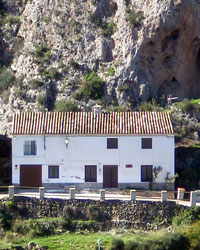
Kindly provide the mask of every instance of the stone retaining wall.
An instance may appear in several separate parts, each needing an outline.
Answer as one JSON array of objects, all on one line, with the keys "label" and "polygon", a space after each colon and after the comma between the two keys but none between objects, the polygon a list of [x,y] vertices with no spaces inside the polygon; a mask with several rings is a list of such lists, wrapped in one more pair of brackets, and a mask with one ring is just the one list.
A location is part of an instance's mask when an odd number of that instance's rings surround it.
[{"label": "stone retaining wall", "polygon": [[106,222],[110,222],[111,227],[121,227],[121,226],[129,228],[130,227],[137,229],[148,230],[168,226],[172,217],[179,211],[180,211],[181,207],[172,202],[168,202],[160,203],[162,202],[128,201],[103,201],[81,200],[71,200],[49,199],[40,200],[35,198],[19,197],[15,197],[13,200],[12,207],[8,208],[6,205],[6,201],[0,201],[0,210],[9,210],[13,217],[20,217],[25,219],[30,218],[53,217],[58,217],[64,213],[68,208],[72,208],[75,212],[75,216],[81,217],[82,219],[86,218],[88,211],[89,206],[93,210],[97,209],[101,213],[102,219],[106,219]]}]

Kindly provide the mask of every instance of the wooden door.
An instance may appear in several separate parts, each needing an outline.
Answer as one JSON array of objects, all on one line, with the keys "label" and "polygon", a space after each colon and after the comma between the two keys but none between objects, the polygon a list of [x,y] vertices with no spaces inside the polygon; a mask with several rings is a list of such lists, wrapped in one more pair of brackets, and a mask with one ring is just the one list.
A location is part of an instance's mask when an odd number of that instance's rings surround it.
[{"label": "wooden door", "polygon": [[116,165],[104,165],[103,168],[103,187],[106,188],[117,188],[118,186],[118,166]]},{"label": "wooden door", "polygon": [[41,187],[42,183],[42,165],[20,165],[20,186],[33,187]]}]

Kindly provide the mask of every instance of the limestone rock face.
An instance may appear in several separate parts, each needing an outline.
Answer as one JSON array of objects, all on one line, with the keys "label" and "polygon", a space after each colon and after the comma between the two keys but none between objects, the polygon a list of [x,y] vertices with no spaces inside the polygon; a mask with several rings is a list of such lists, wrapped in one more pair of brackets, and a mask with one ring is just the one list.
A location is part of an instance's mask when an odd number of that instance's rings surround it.
[{"label": "limestone rock face", "polygon": [[[37,110],[41,108],[41,100],[39,106],[39,97],[43,96],[46,101],[53,103],[49,106],[52,110],[55,101],[64,98],[75,101],[81,109],[91,110],[96,101],[87,99],[77,99],[73,94],[81,83],[84,75],[89,70],[93,70],[106,82],[102,103],[108,106],[114,103],[131,108],[139,102],[147,101],[153,97],[158,97],[171,95],[179,97],[200,97],[200,1],[196,0],[84,0],[39,0],[15,1],[15,5],[11,0],[3,0],[9,15],[18,15],[20,22],[14,23],[4,23],[0,37],[0,50],[3,56],[12,55],[10,66],[15,75],[17,84],[9,88],[9,97],[6,103],[0,96],[0,133],[9,133],[10,129],[9,121],[13,111]],[[44,83],[36,88],[32,88],[30,83],[35,79]],[[56,71],[61,77],[48,77]],[[44,50],[41,56],[41,45]]]}]

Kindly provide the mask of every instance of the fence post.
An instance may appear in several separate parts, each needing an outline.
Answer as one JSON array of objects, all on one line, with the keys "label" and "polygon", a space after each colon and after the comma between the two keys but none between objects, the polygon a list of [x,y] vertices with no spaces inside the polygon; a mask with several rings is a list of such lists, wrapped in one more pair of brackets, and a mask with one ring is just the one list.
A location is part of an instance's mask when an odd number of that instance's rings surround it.
[{"label": "fence post", "polygon": [[183,188],[178,188],[178,192],[177,197],[178,200],[183,200],[184,196],[185,189]]},{"label": "fence post", "polygon": [[135,201],[136,197],[136,190],[130,190],[130,197],[131,201]]},{"label": "fence post", "polygon": [[70,188],[70,199],[75,199],[75,188]]},{"label": "fence post", "polygon": [[191,191],[190,196],[190,206],[195,206],[196,204],[196,193],[197,195],[196,191]]},{"label": "fence post", "polygon": [[104,189],[100,189],[100,200],[104,201],[105,199],[105,190]]},{"label": "fence post", "polygon": [[8,192],[9,198],[13,198],[14,196],[14,186],[9,186],[9,188]]},{"label": "fence post", "polygon": [[43,187],[39,187],[39,199],[44,199],[45,193],[45,188]]},{"label": "fence post", "polygon": [[161,191],[161,202],[163,202],[167,201],[167,191]]}]

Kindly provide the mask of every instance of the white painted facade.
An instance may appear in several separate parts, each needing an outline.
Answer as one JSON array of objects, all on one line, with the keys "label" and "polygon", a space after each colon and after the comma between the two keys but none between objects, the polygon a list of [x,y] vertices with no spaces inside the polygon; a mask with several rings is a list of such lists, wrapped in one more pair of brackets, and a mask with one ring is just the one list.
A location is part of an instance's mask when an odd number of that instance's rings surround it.
[{"label": "white painted facade", "polygon": [[[35,135],[28,136],[22,135],[17,135],[12,137],[12,182],[15,186],[20,184],[20,165],[25,164],[31,165],[38,164],[42,164],[42,184],[44,185],[53,183],[66,185],[69,184],[86,184],[87,187],[93,186],[94,188],[95,183],[85,183],[85,165],[97,165],[97,180],[96,184],[99,188],[103,186],[103,165],[118,165],[118,181],[119,187],[129,185],[136,186],[141,185],[142,186],[146,183],[141,183],[141,165],[153,165],[153,167],[161,166],[162,170],[158,175],[156,182],[159,183],[164,183],[167,172],[174,176],[174,135],[144,135],[96,136],[88,136],[44,135],[39,136]],[[36,141],[37,149],[36,155],[24,155],[24,141]],[[59,165],[59,178],[48,178],[48,165]],[[118,138],[118,149],[107,149],[107,138]],[[141,138],[146,138],[152,138],[152,149],[141,149]],[[132,168],[126,168],[126,164],[132,164]],[[69,140],[67,147],[65,142],[66,136]]]}]

